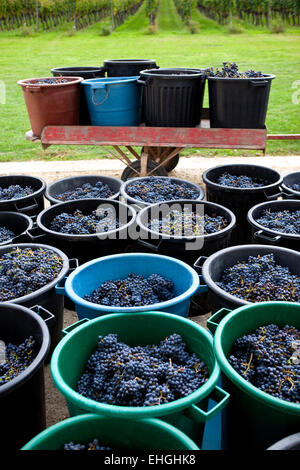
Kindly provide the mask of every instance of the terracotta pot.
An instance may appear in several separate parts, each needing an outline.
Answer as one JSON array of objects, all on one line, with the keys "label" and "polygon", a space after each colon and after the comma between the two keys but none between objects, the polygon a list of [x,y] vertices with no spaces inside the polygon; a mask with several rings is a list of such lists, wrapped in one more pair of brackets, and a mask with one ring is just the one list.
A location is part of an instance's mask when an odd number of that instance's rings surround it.
[{"label": "terracotta pot", "polygon": [[[63,77],[63,79],[69,81],[65,83],[47,84],[36,84],[39,78],[26,79],[18,81],[18,85],[22,86],[23,93],[31,125],[32,131],[34,135],[40,137],[44,127],[48,125],[79,125],[80,82],[84,79],[80,77]],[[42,77],[47,78],[53,80],[53,77]]]}]

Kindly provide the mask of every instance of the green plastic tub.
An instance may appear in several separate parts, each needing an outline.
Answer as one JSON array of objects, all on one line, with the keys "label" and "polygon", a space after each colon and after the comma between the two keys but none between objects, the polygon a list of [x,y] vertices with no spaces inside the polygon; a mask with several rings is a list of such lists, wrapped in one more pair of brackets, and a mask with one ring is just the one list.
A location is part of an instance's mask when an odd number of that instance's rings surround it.
[{"label": "green plastic tub", "polygon": [[[220,370],[213,351],[213,339],[211,334],[201,326],[187,319],[167,313],[153,312],[134,313],[105,315],[91,320],[85,319],[65,330],[66,335],[54,351],[51,362],[51,371],[55,385],[64,396],[68,406],[70,415],[74,416],[85,413],[93,413],[111,418],[121,418],[137,420],[151,418],[160,418],[181,430],[200,446],[202,440],[205,422],[214,416],[228,403],[229,394],[216,385],[220,375]],[[96,348],[99,335],[103,336],[109,333],[118,333],[118,339],[132,346],[137,345],[157,344],[163,339],[173,333],[181,334],[190,352],[196,353],[206,364],[209,370],[210,376],[203,386],[188,396],[166,404],[143,407],[131,407],[103,404],[87,398],[75,391],[77,381],[81,376],[87,361]],[[213,399],[213,407],[208,410],[208,398]]]},{"label": "green plastic tub", "polygon": [[214,350],[219,364],[224,374],[223,385],[231,396],[229,404],[222,416],[222,449],[266,449],[272,444],[290,434],[299,432],[300,424],[300,404],[293,403],[277,398],[258,389],[244,379],[229,363],[227,359],[230,353],[233,344],[236,339],[254,331],[259,327],[271,323],[280,326],[290,325],[300,329],[300,305],[288,302],[265,302],[257,304],[249,305],[238,308],[231,313],[226,308],[219,311],[208,320],[207,325],[211,331],[215,331],[214,340]]},{"label": "green plastic tub", "polygon": [[99,444],[105,446],[110,447],[114,450],[124,451],[145,450],[199,450],[199,448],[192,440],[179,430],[172,426],[158,419],[149,419],[136,421],[124,419],[105,417],[93,414],[86,414],[67,419],[52,426],[39,434],[24,446],[21,450],[62,450],[65,443],[71,442],[85,444],[91,443],[94,438],[98,438]]}]

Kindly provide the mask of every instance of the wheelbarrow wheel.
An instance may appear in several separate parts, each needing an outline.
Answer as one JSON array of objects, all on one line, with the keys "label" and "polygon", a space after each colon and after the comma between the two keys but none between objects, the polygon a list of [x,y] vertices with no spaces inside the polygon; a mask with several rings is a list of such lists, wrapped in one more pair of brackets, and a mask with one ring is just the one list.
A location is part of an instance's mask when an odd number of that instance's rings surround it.
[{"label": "wheelbarrow wheel", "polygon": [[179,161],[180,153],[178,153],[169,161],[165,164],[164,163],[164,168],[169,172],[171,172],[177,165]]},{"label": "wheelbarrow wheel", "polygon": [[[130,167],[128,166],[125,168],[121,176],[122,181],[127,181],[128,179],[135,178],[139,176],[140,176],[141,167],[141,163],[140,160],[136,160],[131,163]],[[162,176],[168,176],[166,169],[162,166],[158,168],[159,164],[152,160],[148,159],[147,164],[147,172],[154,170],[151,174],[151,175]],[[137,170],[138,174],[136,172]]]},{"label": "wheelbarrow wheel", "polygon": [[[179,161],[180,153],[179,153],[175,155],[174,156],[172,159],[165,163],[163,163],[163,167],[168,171],[166,172],[171,172],[177,165]],[[157,159],[156,157],[155,160],[151,153],[148,154],[150,159],[152,159],[157,162],[160,162],[159,151],[162,150],[163,150],[163,148],[157,147],[152,147],[152,148],[157,155]],[[164,159],[166,159],[170,153],[174,150],[174,147],[170,147],[169,150],[169,151],[164,157]],[[145,151],[144,150],[144,148],[142,148],[141,152]]]}]

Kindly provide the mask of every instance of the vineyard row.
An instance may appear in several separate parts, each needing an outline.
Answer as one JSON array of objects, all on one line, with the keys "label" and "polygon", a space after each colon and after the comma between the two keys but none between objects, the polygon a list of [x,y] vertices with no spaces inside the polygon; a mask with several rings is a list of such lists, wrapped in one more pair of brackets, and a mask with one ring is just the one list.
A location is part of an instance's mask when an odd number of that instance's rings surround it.
[{"label": "vineyard row", "polygon": [[76,29],[80,29],[99,21],[108,16],[112,17],[114,28],[123,23],[128,16],[135,14],[138,9],[145,0],[38,0],[40,1],[32,0],[0,0],[0,30],[10,30],[18,28],[22,26],[31,26],[39,24],[45,30],[55,27],[68,22],[73,22]]}]

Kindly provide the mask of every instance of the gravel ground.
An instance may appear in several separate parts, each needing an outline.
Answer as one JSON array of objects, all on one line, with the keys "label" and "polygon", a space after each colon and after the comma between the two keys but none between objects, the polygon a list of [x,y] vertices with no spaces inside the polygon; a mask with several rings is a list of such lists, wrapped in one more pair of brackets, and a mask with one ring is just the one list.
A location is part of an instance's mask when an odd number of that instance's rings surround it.
[{"label": "gravel ground", "polygon": [[[119,160],[106,160],[66,161],[38,161],[1,163],[2,174],[28,174],[34,176],[36,175],[44,179],[48,184],[55,180],[74,175],[87,174],[98,174],[117,177],[121,176],[124,166]],[[300,156],[269,157],[260,155],[255,157],[226,157],[222,158],[216,157],[182,157],[178,165],[174,171],[170,173],[170,176],[182,178],[199,184],[204,188],[202,177],[202,173],[207,169],[219,165],[234,163],[239,163],[256,164],[270,167],[278,171],[283,175],[293,171],[300,171]],[[45,371],[46,405],[47,427],[48,427],[68,417],[69,416],[65,401],[61,394],[57,390],[53,384],[50,372],[50,366],[46,365]],[[64,316],[64,325],[65,327],[77,321],[77,317],[76,313],[65,309]],[[197,322],[205,327],[209,314],[201,316],[192,318],[192,320]]]}]

